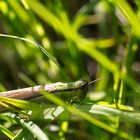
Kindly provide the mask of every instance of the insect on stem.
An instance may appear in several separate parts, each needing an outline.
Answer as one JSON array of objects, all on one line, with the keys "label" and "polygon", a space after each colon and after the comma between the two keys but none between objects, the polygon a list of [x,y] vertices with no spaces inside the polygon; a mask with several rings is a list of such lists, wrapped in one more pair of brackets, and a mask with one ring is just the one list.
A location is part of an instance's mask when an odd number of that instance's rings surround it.
[{"label": "insect on stem", "polygon": [[80,80],[75,82],[65,83],[60,82],[49,84],[42,85],[38,85],[33,87],[29,87],[20,89],[12,90],[10,91],[0,92],[0,96],[9,97],[9,98],[22,99],[27,99],[34,98],[40,96],[41,96],[40,91],[42,90],[52,93],[60,92],[65,91],[69,91],[81,89],[87,89],[87,87],[93,83],[102,79],[104,78],[99,78],[97,79],[92,81],[88,83],[88,82]]}]

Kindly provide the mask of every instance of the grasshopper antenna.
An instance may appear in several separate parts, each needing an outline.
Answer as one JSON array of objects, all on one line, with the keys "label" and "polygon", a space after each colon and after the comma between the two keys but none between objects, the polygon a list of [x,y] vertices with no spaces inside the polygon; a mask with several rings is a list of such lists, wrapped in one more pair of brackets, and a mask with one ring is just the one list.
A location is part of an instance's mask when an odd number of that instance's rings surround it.
[{"label": "grasshopper antenna", "polygon": [[102,77],[100,78],[99,78],[89,82],[88,85],[94,84],[93,83],[103,79],[103,77]]}]

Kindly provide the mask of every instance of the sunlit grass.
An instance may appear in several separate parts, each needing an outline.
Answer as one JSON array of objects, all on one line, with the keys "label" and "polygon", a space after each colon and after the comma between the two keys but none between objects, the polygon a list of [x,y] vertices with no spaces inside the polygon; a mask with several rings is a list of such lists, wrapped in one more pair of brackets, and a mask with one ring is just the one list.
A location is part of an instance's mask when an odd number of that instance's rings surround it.
[{"label": "sunlit grass", "polygon": [[[70,103],[73,94],[78,94],[78,91],[74,91],[69,94],[65,93],[57,95],[52,95],[48,93],[42,92],[43,98],[36,99],[31,101],[26,101],[11,99],[0,97],[1,102],[0,105],[1,112],[0,117],[1,124],[0,129],[2,135],[11,139],[32,139],[35,137],[38,139],[68,139],[69,136],[72,139],[91,139],[95,138],[106,139],[140,139],[138,134],[140,121],[139,118],[139,98],[140,94],[139,79],[139,72],[134,70],[139,66],[138,56],[140,31],[139,26],[139,16],[140,2],[137,0],[133,2],[134,7],[125,0],[101,1],[103,0],[86,2],[79,1],[79,5],[77,8],[75,0],[73,7],[66,0],[64,4],[61,0],[48,1],[30,0],[24,0],[18,1],[9,0],[5,1],[0,1],[0,13],[1,23],[0,32],[0,62],[1,66],[0,77],[0,91],[8,90],[41,84],[46,84],[46,83],[75,81],[81,79],[89,81],[95,78],[103,77],[102,81],[95,83],[95,85],[90,85],[89,90],[91,94],[94,94],[94,89],[97,94],[104,93],[103,97],[93,101],[88,91],[86,99],[78,103]],[[64,101],[59,95],[66,96]],[[77,134],[80,131],[83,135]]]}]

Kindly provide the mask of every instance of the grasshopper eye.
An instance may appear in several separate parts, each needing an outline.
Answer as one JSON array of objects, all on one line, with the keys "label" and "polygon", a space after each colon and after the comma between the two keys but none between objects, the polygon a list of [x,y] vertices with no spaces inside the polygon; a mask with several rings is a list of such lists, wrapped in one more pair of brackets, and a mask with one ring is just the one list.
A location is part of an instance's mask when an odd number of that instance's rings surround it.
[{"label": "grasshopper eye", "polygon": [[81,87],[84,87],[88,85],[88,82],[83,80],[81,81],[83,81],[81,85]]}]

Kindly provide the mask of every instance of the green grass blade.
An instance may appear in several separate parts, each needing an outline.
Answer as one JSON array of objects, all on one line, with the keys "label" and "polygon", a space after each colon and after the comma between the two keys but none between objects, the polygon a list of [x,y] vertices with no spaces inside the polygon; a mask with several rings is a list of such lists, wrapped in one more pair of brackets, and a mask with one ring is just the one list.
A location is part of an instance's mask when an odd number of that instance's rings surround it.
[{"label": "green grass blade", "polygon": [[122,101],[123,89],[123,81],[122,79],[119,92],[118,105],[121,105]]},{"label": "green grass blade", "polygon": [[11,98],[4,97],[0,96],[0,101],[2,101],[2,102],[16,107],[21,109],[32,110],[37,111],[35,110],[40,109],[40,105],[39,105],[36,103],[35,103],[28,101],[19,100]]},{"label": "green grass blade", "polygon": [[128,134],[124,133],[125,132],[120,132],[118,133],[118,131],[114,128],[111,127],[100,121],[99,121],[88,114],[82,111],[81,111],[75,107],[73,106],[71,106],[65,103],[64,101],[57,97],[52,94],[45,92],[41,92],[44,96],[45,97],[49,100],[58,105],[62,106],[71,113],[83,118],[84,119],[88,121],[92,124],[97,126],[101,128],[114,134],[115,134],[119,133],[118,134],[120,137],[127,138],[129,137]]},{"label": "green grass blade", "polygon": [[27,84],[27,85],[32,86],[32,87],[37,85],[37,83],[36,83],[32,80],[26,75],[25,74],[20,72],[19,74],[19,78]]},{"label": "green grass blade", "polygon": [[3,126],[0,124],[0,131],[5,134],[5,135],[11,139],[14,137],[14,134],[7,129]]},{"label": "green grass blade", "polygon": [[136,14],[135,12],[134,14],[134,12],[126,0],[115,0],[113,1],[114,3],[121,11],[128,20],[128,21],[132,27],[134,31],[134,34],[138,36],[140,39],[140,30],[139,26],[140,28],[140,23]]},{"label": "green grass blade", "polygon": [[6,91],[5,87],[1,84],[0,85],[0,92]]},{"label": "green grass blade", "polygon": [[18,36],[8,35],[4,34],[0,34],[0,37],[4,37],[17,39],[30,43],[34,45],[41,50],[44,54],[48,56],[48,58],[50,58],[59,68],[60,70],[60,66],[56,59],[43,47],[34,41],[30,40],[31,39],[23,38]]},{"label": "green grass blade", "polygon": [[56,119],[56,116],[57,118],[60,114],[61,116],[61,114],[64,110],[64,108],[60,106],[56,106],[58,107],[53,107],[44,109],[43,118],[46,120],[52,120]]},{"label": "green grass blade", "polygon": [[[120,121],[123,122],[128,122],[133,123],[140,124],[140,112],[130,111],[125,111],[114,108],[108,107],[105,105],[100,105],[94,104],[96,105],[87,105],[84,107],[84,106],[82,107],[81,105],[81,108],[86,108],[85,109],[84,111],[88,112],[89,111],[90,113],[103,115],[107,116],[120,117]],[[126,107],[124,106],[124,108],[128,108]]]},{"label": "green grass blade", "polygon": [[[20,5],[18,1],[8,0],[8,4],[13,8],[18,16],[23,22],[28,23],[30,22],[30,17],[29,16],[21,5]],[[18,11],[18,12],[17,13],[17,11]]]},{"label": "green grass blade", "polygon": [[[46,21],[44,22],[46,22],[56,30],[56,31],[61,32],[62,32],[62,30],[65,35],[65,31],[63,27],[63,26],[57,17],[50,11],[38,1],[36,0],[29,0],[31,1],[26,1],[30,8],[40,17]],[[36,10],[39,9],[41,10]]]},{"label": "green grass blade", "polygon": [[31,121],[27,121],[26,119],[26,121],[18,116],[16,115],[18,114],[10,113],[4,113],[1,115],[3,115],[12,119],[18,123],[20,125],[24,127],[30,131],[38,140],[49,140],[49,139],[45,133],[40,129],[40,127]]},{"label": "green grass blade", "polygon": [[22,128],[13,138],[12,140],[27,140],[34,139],[34,137],[32,133],[29,133],[31,132],[26,129],[26,128]]}]

